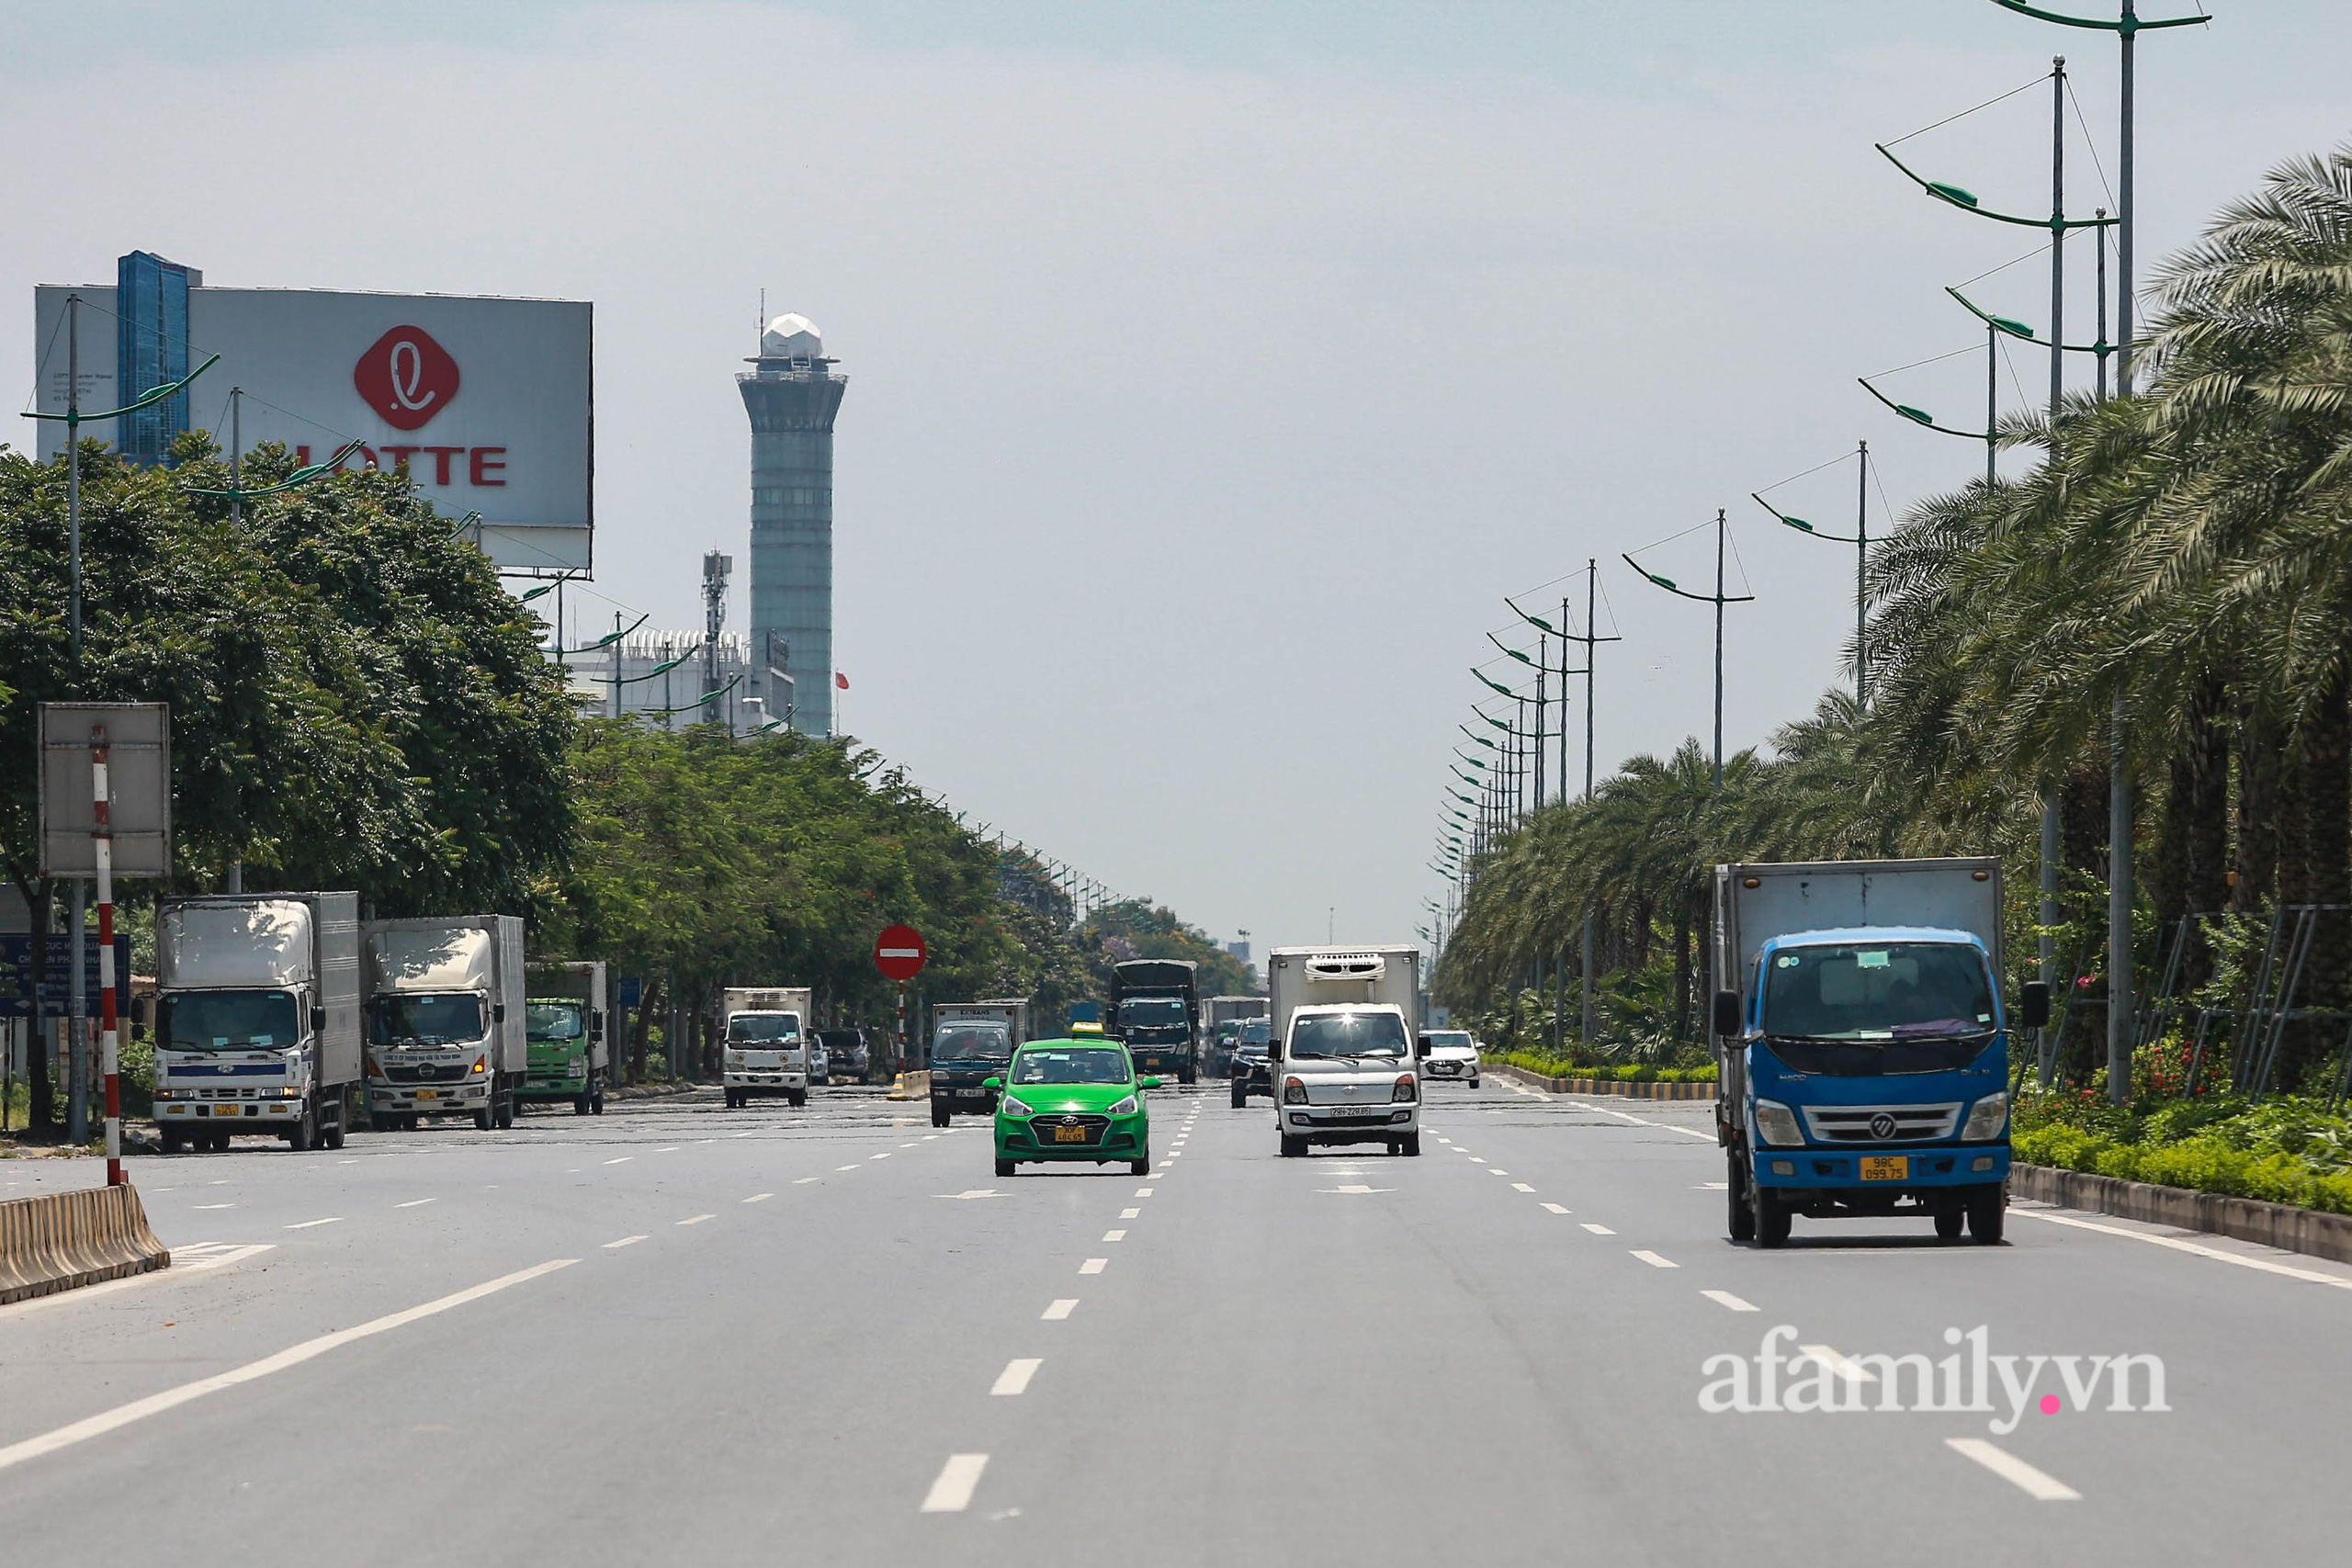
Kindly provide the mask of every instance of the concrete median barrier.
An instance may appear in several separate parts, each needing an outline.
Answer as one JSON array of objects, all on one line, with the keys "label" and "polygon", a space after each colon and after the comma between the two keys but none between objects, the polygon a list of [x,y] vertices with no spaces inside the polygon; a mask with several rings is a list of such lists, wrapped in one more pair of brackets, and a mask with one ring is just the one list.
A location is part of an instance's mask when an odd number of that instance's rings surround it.
[{"label": "concrete median barrier", "polygon": [[171,1256],[151,1230],[135,1188],[124,1184],[0,1201],[0,1305],[168,1267]]},{"label": "concrete median barrier", "polygon": [[929,1098],[931,1075],[928,1069],[899,1074],[895,1077],[892,1087],[884,1098],[888,1100],[902,1101]]},{"label": "concrete median barrier", "polygon": [[1486,1066],[1483,1070],[1550,1093],[1624,1097],[1670,1100],[1713,1100],[1716,1097],[1716,1084],[1713,1081],[1675,1083],[1640,1082],[1577,1077],[1548,1077],[1512,1065],[1497,1063]]}]

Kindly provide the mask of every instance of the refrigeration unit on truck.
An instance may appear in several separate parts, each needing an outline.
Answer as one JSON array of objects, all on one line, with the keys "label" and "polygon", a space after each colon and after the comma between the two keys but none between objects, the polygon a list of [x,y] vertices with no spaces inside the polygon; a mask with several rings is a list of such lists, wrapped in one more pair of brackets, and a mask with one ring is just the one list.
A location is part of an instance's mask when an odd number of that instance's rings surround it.
[{"label": "refrigeration unit on truck", "polygon": [[1187,1086],[1197,1079],[1201,1016],[1197,989],[1198,963],[1182,960],[1134,959],[1114,965],[1114,997],[1106,1020],[1106,1031],[1125,1041],[1138,1075],[1171,1076]]},{"label": "refrigeration unit on truck", "polygon": [[365,927],[368,1097],[371,1118],[378,1126],[414,1129],[424,1116],[462,1116],[482,1131],[513,1126],[517,1094],[528,1075],[523,919],[507,914],[371,919]]},{"label": "refrigeration unit on truck", "polygon": [[1419,1014],[1420,949],[1413,944],[1353,948],[1317,947],[1275,948],[1268,957],[1272,1019],[1270,1077],[1273,1086],[1280,1155],[1297,1157],[1316,1144],[1385,1143],[1391,1155],[1419,1156],[1420,1093],[1416,1050]]},{"label": "refrigeration unit on truck", "polygon": [[2029,982],[2013,1014],[2003,1005],[2002,870],[1996,857],[1718,865],[1715,874],[1713,1029],[1720,1070],[1716,1133],[1727,1155],[1728,1227],[1733,1239],[1783,1246],[1795,1214],[1814,1218],[1929,1216],[1939,1238],[2000,1241],[2009,1161],[2008,1030],[2047,1022],[2047,987]]},{"label": "refrigeration unit on truck", "polygon": [[1003,1076],[1014,1049],[1029,1041],[1029,1004],[1026,999],[1009,998],[933,1006],[930,1060],[930,1102],[933,1125],[944,1128],[956,1113],[994,1112],[998,1095],[984,1086],[987,1079]]},{"label": "refrigeration unit on truck", "polygon": [[236,1131],[280,1135],[295,1149],[342,1147],[355,1113],[362,1071],[360,930],[356,892],[286,892],[167,899],[158,910],[154,1108],[164,1151],[224,1147]]},{"label": "refrigeration unit on truck", "polygon": [[722,992],[723,1047],[722,1085],[728,1108],[743,1108],[754,1096],[785,1097],[794,1108],[805,1105],[808,1089],[808,1041],[813,1015],[813,990],[808,987],[729,987]]},{"label": "refrigeration unit on truck", "polygon": [[611,1046],[607,1014],[607,968],[602,961],[542,961],[530,964],[526,972],[526,1030],[528,1066],[521,1099],[526,1101],[569,1101],[576,1114],[601,1114],[610,1078]]}]

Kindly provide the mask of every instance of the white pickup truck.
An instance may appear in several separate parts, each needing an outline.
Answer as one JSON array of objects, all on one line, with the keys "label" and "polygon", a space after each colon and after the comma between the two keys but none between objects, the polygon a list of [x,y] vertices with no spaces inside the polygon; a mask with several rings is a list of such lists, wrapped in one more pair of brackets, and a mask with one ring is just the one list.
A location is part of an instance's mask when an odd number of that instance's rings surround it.
[{"label": "white pickup truck", "polygon": [[722,1085],[728,1108],[743,1108],[753,1096],[784,1096],[794,1108],[806,1104],[809,1081],[808,1046],[814,992],[809,987],[729,987],[722,994],[723,1036]]},{"label": "white pickup truck", "polygon": [[1275,948],[1269,956],[1273,1085],[1280,1154],[1302,1156],[1311,1145],[1385,1144],[1391,1155],[1419,1156],[1420,1089],[1417,1053],[1420,950],[1414,945],[1360,948],[1314,947]]}]

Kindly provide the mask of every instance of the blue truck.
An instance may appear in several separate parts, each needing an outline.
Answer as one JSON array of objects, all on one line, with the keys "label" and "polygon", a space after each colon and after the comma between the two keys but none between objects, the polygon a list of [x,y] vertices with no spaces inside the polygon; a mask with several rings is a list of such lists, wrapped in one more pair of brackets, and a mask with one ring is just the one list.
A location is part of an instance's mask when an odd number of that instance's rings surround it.
[{"label": "blue truck", "polygon": [[1729,1235],[1773,1248],[1788,1242],[1793,1219],[1930,1217],[1939,1238],[1996,1245],[2002,1236],[2009,1162],[2008,1032],[2046,1023],[2050,995],[2040,981],[2024,985],[2013,1013],[2001,998],[2003,908],[2000,861],[1991,856],[1717,866],[1715,874],[1711,1021],[1720,1072],[1715,1122],[1726,1158]]}]

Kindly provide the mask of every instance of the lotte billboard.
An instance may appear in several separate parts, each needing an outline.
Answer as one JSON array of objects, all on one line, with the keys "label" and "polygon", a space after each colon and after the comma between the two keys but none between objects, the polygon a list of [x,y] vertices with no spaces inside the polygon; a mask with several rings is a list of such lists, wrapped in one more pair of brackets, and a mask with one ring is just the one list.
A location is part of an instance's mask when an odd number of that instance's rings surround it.
[{"label": "lotte billboard", "polygon": [[[244,446],[282,441],[304,462],[321,461],[349,440],[366,444],[352,463],[408,469],[420,495],[453,519],[479,512],[481,547],[503,571],[531,574],[587,571],[593,565],[593,308],[586,302],[453,296],[194,287],[188,290],[189,365],[222,355],[188,390],[189,425],[211,430],[226,449],[229,389],[242,387]],[[78,293],[81,405],[87,410],[119,407],[148,389],[117,387],[115,288],[42,285],[36,288],[35,330],[39,408],[62,414],[67,406],[66,296]],[[40,421],[40,457],[62,451],[62,423]],[[111,440],[107,425],[86,425],[85,434]]]}]

